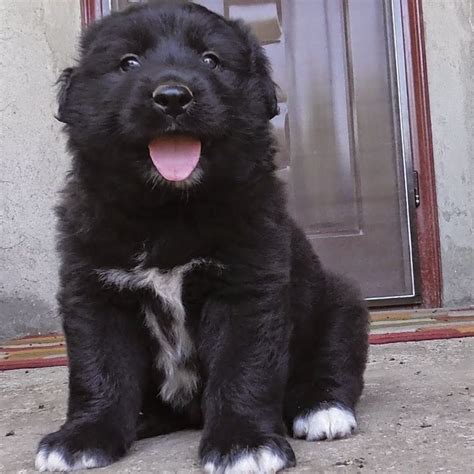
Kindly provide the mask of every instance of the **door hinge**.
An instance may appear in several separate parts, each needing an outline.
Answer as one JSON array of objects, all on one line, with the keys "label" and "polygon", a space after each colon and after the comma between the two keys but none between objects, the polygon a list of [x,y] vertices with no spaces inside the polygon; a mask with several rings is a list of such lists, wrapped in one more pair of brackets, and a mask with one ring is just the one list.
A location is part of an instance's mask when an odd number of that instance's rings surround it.
[{"label": "door hinge", "polygon": [[420,196],[419,179],[419,175],[418,171],[414,171],[414,194],[415,206],[416,208],[420,206],[421,199]]}]

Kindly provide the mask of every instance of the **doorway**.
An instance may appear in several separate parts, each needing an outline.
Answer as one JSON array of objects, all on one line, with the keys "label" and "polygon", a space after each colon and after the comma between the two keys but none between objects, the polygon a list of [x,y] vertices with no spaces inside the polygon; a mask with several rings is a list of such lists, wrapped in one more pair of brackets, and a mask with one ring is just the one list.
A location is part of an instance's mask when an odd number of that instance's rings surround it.
[{"label": "doorway", "polygon": [[[302,227],[325,265],[358,281],[366,298],[374,305],[412,304],[419,302],[417,257],[414,218],[416,202],[416,177],[413,171],[406,77],[405,73],[400,2],[393,0],[200,0],[196,2],[230,18],[241,18],[249,23],[261,41],[272,64],[275,80],[279,87],[278,97],[281,114],[272,121],[280,150],[277,158],[278,174],[287,184],[290,211]],[[121,9],[147,0],[103,0],[103,13]]]}]

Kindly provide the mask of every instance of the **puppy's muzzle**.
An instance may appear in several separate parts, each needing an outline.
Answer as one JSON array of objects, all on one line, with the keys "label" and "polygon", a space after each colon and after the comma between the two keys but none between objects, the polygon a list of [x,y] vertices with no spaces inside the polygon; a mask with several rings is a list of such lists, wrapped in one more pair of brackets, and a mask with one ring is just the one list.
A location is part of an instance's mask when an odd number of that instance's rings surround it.
[{"label": "puppy's muzzle", "polygon": [[178,84],[165,84],[156,88],[152,95],[153,100],[158,108],[166,114],[176,118],[178,115],[183,114],[193,101],[193,92],[186,86]]}]

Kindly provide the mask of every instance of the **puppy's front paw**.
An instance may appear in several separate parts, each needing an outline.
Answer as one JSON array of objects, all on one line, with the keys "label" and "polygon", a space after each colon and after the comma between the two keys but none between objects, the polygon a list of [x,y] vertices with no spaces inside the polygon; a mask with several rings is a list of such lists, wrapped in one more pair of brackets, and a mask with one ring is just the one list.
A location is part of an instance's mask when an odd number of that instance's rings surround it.
[{"label": "puppy's front paw", "polygon": [[35,461],[35,467],[39,472],[50,471],[68,472],[75,470],[86,469],[106,466],[123,456],[127,449],[120,436],[97,425],[79,425],[73,426],[67,424],[58,431],[50,434],[43,438],[39,445]]},{"label": "puppy's front paw", "polygon": [[349,436],[355,429],[357,425],[353,412],[349,409],[340,405],[336,405],[314,410],[303,416],[296,417],[293,423],[293,433],[295,438],[304,438],[309,441],[325,439],[330,440]]},{"label": "puppy's front paw", "polygon": [[253,433],[241,433],[240,435],[228,434],[218,437],[210,436],[201,442],[200,454],[203,467],[206,474],[271,474],[276,473],[283,469],[295,466],[295,456],[291,447],[284,437],[277,435],[266,436]]}]

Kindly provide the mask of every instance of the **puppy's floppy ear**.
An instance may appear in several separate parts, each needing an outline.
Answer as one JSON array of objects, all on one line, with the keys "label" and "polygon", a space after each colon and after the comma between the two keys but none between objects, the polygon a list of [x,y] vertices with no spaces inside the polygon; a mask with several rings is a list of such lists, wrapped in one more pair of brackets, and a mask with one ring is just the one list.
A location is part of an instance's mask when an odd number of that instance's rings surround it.
[{"label": "puppy's floppy ear", "polygon": [[260,91],[263,97],[266,106],[268,119],[270,120],[279,114],[279,109],[277,104],[276,85],[273,81],[271,75],[271,69],[270,64],[263,48],[255,35],[251,30],[249,26],[245,24],[242,20],[233,20],[232,23],[237,30],[244,38],[250,49],[251,60],[253,72],[258,79]]},{"label": "puppy's floppy ear", "polygon": [[70,67],[63,70],[56,83],[58,87],[57,99],[58,103],[58,111],[56,115],[56,119],[64,123],[69,124],[71,123],[67,116],[67,111],[66,109],[68,93],[72,82],[72,77],[74,72],[74,68]]},{"label": "puppy's floppy ear", "polygon": [[260,78],[260,82],[267,109],[268,119],[270,120],[280,113],[277,102],[276,85],[272,79],[271,74],[271,69],[267,58],[261,46],[257,44],[257,46],[254,63],[256,72]]}]

